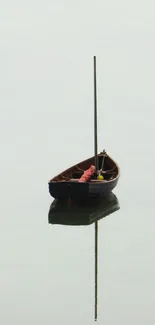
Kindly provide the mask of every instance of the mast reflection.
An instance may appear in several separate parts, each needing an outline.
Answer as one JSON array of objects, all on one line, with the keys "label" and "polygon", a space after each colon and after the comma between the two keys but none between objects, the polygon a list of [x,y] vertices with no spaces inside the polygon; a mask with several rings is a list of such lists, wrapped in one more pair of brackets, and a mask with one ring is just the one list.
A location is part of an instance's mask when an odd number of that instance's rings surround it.
[{"label": "mast reflection", "polygon": [[120,205],[118,200],[115,194],[111,192],[108,197],[101,198],[83,202],[77,202],[71,201],[69,204],[68,200],[54,200],[50,206],[48,216],[48,222],[51,224],[74,226],[87,226],[94,223],[95,236],[95,249],[94,253],[95,257],[94,261],[95,267],[95,303],[94,318],[96,322],[97,320],[98,312],[97,308],[98,304],[98,224],[101,219],[115,212],[120,209]]}]

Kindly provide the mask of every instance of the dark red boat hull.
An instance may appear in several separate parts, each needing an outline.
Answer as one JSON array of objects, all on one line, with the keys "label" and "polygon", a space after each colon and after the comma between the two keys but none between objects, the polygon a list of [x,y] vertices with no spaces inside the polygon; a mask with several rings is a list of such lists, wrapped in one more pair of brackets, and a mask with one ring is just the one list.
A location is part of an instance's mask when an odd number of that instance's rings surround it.
[{"label": "dark red boat hull", "polygon": [[71,198],[76,199],[88,199],[92,197],[106,196],[116,187],[118,180],[118,178],[108,183],[99,183],[93,184],[88,182],[86,183],[81,183],[61,182],[49,183],[49,191],[52,197],[59,199]]}]

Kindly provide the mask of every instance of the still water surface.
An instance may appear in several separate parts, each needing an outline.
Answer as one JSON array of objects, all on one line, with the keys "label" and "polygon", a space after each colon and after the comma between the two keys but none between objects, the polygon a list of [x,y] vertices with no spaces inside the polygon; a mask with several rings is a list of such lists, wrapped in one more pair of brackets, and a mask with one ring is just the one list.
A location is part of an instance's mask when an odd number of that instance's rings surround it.
[{"label": "still water surface", "polygon": [[[25,325],[35,323],[39,325],[46,324],[94,324],[95,274],[95,224],[83,226],[52,225],[48,223],[48,213],[52,199],[48,192],[48,179],[61,170],[78,160],[71,156],[64,158],[63,162],[57,158],[60,154],[55,155],[51,153],[47,159],[48,154],[42,155],[45,150],[43,146],[35,147],[36,141],[35,134],[31,134],[31,140],[23,151],[22,144],[15,160],[12,152],[11,161],[11,167],[10,177],[5,179],[2,173],[3,191],[4,199],[1,203],[1,245],[0,249],[1,257],[1,275],[0,279],[1,295],[1,311],[0,318],[8,325],[12,319],[14,324],[21,324]],[[97,320],[98,324],[154,324],[155,318],[154,306],[155,302],[155,286],[154,277],[155,269],[154,252],[155,242],[154,229],[155,225],[153,187],[149,170],[145,174],[148,158],[153,153],[147,146],[147,156],[142,147],[137,149],[141,159],[135,155],[131,155],[132,144],[128,141],[129,154],[123,150],[122,142],[116,155],[121,166],[122,173],[118,186],[114,192],[119,201],[120,209],[108,216],[98,221],[98,316]],[[115,152],[115,146],[113,146],[111,151]],[[44,162],[50,160],[49,166]],[[86,152],[91,150],[85,146]],[[149,180],[149,187],[145,186]],[[5,160],[5,169],[8,164]],[[66,152],[70,148],[66,146]],[[154,165],[150,163],[150,169]],[[135,165],[136,160],[139,164]]]},{"label": "still water surface", "polygon": [[98,105],[98,137],[99,151],[105,149],[121,166],[121,177],[118,185],[114,192],[119,201],[121,209],[98,221],[98,313],[97,324],[108,325],[155,325],[155,238],[154,187],[155,145],[155,112],[154,80],[155,72],[155,45],[154,2],[127,1],[94,2],[88,1],[79,3],[74,7],[71,2],[47,1],[38,3],[34,0],[23,2],[7,0],[1,3],[1,11],[0,28],[1,32],[0,53],[0,136],[1,148],[0,189],[1,193],[0,216],[0,324],[31,325],[65,325],[94,324],[95,264],[95,225],[77,226],[48,224],[48,212],[52,199],[48,192],[48,180],[58,173],[80,161],[92,156],[93,152],[93,55],[97,55]]}]

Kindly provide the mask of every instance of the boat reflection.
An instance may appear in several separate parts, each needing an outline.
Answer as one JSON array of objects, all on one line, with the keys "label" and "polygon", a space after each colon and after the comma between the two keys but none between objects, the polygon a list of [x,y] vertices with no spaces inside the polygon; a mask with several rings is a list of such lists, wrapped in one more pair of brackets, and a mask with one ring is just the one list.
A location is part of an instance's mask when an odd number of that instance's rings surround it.
[{"label": "boat reflection", "polygon": [[49,223],[52,224],[71,225],[78,226],[94,224],[94,271],[95,278],[94,279],[95,283],[94,300],[94,320],[97,321],[98,294],[98,228],[99,220],[115,212],[120,209],[119,202],[115,194],[111,192],[108,197],[105,198],[95,199],[88,202],[79,202],[79,203],[64,201],[54,200],[51,205],[49,210],[48,219]]},{"label": "boat reflection", "polygon": [[70,202],[67,200],[54,200],[51,205],[49,210],[48,217],[48,222],[51,224],[73,225],[76,226],[89,225],[97,221],[118,210],[119,210],[120,206],[119,207],[119,202],[116,196],[113,192],[111,192],[108,197],[103,197],[96,199],[91,199],[91,201],[77,202],[72,201]]}]

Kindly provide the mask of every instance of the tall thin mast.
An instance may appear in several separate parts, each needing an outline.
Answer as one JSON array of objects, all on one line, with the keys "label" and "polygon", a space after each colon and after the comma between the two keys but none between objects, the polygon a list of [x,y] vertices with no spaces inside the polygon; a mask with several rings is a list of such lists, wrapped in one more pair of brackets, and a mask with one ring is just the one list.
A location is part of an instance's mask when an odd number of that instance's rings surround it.
[{"label": "tall thin mast", "polygon": [[97,140],[97,88],[96,71],[96,56],[94,56],[94,147],[95,159],[95,163],[96,171],[98,171],[98,160],[97,153],[98,155],[98,150],[97,145],[98,147]]},{"label": "tall thin mast", "polygon": [[[95,163],[96,171],[98,171],[98,155],[97,157],[98,152],[97,133],[97,90],[96,65],[96,56],[94,56],[94,145]],[[97,305],[98,287],[98,249],[98,222],[95,222],[95,321],[97,321]]]}]

